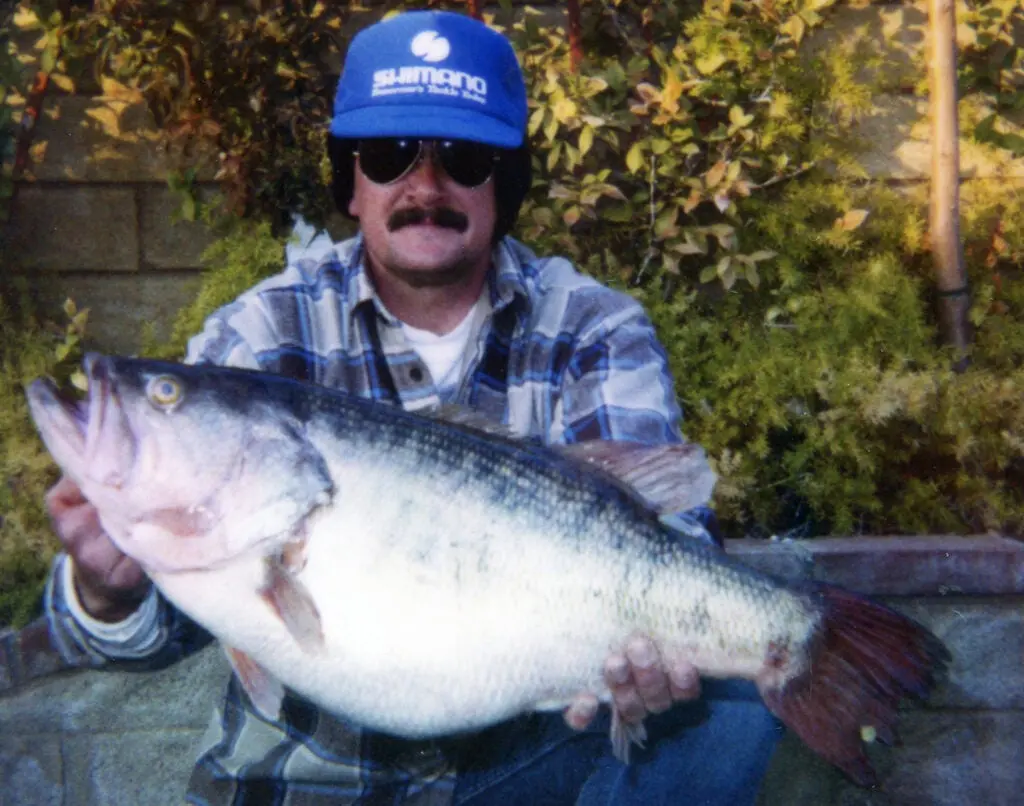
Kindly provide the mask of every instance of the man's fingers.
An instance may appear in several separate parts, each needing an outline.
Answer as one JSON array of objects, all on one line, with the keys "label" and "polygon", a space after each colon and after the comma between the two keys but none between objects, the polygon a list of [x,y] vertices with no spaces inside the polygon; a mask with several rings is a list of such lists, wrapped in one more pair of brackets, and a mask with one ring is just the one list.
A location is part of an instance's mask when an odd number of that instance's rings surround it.
[{"label": "man's fingers", "polygon": [[668,664],[667,671],[668,675],[670,692],[674,701],[691,700],[699,698],[701,689],[699,671],[692,665],[688,663]]},{"label": "man's fingers", "polygon": [[52,518],[68,508],[77,506],[86,502],[81,490],[77,485],[66,476],[62,476],[58,482],[46,492],[44,499],[45,505]]},{"label": "man's fingers", "polygon": [[613,654],[607,660],[605,664],[605,679],[610,688],[617,686],[624,685],[631,681],[632,675],[629,661],[624,654]]},{"label": "man's fingers", "polygon": [[640,636],[632,638],[626,647],[626,655],[632,667],[632,675],[638,692],[648,711],[653,714],[663,712],[671,706],[672,702],[668,676],[662,666],[662,660],[656,646],[648,639]]},{"label": "man's fingers", "polygon": [[564,713],[564,718],[569,727],[577,731],[583,730],[592,722],[598,711],[599,703],[596,697],[591,694],[582,694],[577,696]]}]

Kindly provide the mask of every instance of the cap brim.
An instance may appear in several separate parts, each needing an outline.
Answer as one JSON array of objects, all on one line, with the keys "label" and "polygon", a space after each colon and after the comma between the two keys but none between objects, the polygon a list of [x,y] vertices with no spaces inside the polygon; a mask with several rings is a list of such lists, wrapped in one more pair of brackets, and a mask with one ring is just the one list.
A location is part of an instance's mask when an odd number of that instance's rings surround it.
[{"label": "cap brim", "polygon": [[492,117],[473,110],[452,108],[437,109],[406,104],[393,107],[378,105],[351,110],[336,116],[331,122],[330,133],[337,137],[349,139],[384,137],[407,137],[441,138],[469,140],[507,149],[517,148],[522,144],[524,133]]}]

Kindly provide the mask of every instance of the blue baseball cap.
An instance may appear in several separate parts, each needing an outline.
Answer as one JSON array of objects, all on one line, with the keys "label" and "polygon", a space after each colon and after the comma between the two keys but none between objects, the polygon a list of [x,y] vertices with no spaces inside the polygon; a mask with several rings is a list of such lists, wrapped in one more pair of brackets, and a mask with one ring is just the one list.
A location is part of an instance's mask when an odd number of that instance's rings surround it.
[{"label": "blue baseball cap", "polygon": [[400,14],[361,30],[351,42],[337,90],[330,134],[347,139],[399,136],[472,140],[503,148],[518,148],[523,142],[527,118],[526,92],[522,72],[513,49],[507,38],[471,17],[451,12],[421,11]]}]

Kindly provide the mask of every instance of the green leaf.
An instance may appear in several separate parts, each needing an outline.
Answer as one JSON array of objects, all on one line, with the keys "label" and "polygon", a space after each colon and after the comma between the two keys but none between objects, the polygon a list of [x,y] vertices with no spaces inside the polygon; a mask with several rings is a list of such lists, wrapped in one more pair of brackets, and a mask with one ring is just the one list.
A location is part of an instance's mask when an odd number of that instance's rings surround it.
[{"label": "green leaf", "polygon": [[676,206],[672,205],[657,216],[654,225],[654,234],[656,238],[663,240],[674,236],[678,234],[678,229],[676,223],[679,211]]}]

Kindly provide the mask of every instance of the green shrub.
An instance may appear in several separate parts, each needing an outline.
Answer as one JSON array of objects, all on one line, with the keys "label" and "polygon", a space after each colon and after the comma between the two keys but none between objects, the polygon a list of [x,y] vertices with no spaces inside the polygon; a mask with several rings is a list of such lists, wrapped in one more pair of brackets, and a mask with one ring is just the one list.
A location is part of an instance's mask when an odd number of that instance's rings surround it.
[{"label": "green shrub", "polygon": [[36,612],[48,565],[59,545],[43,506],[44,493],[56,480],[59,474],[37,435],[28,413],[24,385],[38,377],[49,376],[66,386],[80,358],[79,346],[87,315],[86,311],[77,311],[70,301],[65,308],[71,320],[65,329],[49,325],[37,316],[31,297],[24,284],[0,283],[0,624],[21,624]]}]

